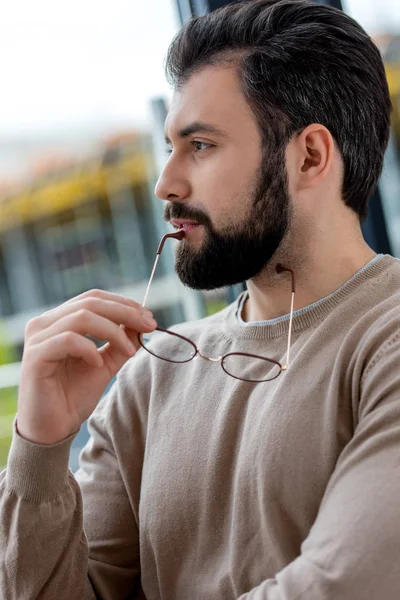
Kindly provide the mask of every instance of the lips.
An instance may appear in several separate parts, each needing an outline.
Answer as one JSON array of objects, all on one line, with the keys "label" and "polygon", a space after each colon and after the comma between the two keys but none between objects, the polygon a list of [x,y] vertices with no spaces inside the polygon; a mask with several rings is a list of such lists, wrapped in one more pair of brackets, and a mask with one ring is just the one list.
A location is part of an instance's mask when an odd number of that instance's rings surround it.
[{"label": "lips", "polygon": [[188,232],[200,226],[199,222],[194,221],[179,219],[173,219],[172,218],[171,223],[173,226],[183,230],[186,232]]}]

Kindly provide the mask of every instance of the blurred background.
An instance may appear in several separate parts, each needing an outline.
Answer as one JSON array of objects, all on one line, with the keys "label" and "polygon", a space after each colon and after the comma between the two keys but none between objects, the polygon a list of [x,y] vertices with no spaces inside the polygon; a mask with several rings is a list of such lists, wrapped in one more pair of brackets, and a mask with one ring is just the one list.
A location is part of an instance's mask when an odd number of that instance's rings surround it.
[{"label": "blurred background", "polygon": [[[171,93],[164,79],[163,60],[172,37],[186,19],[229,3],[225,0],[115,0],[107,2],[84,0],[54,3],[49,0],[16,0],[3,6],[0,27],[0,70],[3,82],[0,116],[0,470],[6,463],[16,405],[25,324],[31,318],[93,287],[115,291],[141,302],[161,236],[169,230],[163,219],[163,205],[154,195],[155,182],[167,156],[163,138],[163,126]],[[394,109],[392,135],[379,188],[373,199],[364,234],[374,250],[400,256],[400,6],[398,0],[332,0],[326,3],[341,7],[358,20],[375,39],[384,57]],[[148,304],[162,327],[181,321],[199,318],[222,308],[236,297],[241,287],[204,294],[185,289],[173,271],[174,240],[163,250]],[[75,470],[80,449],[88,436],[83,426],[71,452],[71,468]]]}]

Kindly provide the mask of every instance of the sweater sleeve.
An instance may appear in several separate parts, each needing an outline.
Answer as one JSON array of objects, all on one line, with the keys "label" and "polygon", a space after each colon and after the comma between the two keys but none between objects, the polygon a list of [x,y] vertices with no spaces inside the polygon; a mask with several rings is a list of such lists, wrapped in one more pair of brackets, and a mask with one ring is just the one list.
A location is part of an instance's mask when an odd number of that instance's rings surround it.
[{"label": "sweater sleeve", "polygon": [[400,334],[385,344],[366,369],[361,383],[357,425],[353,437],[341,453],[328,485],[315,522],[308,536],[303,542],[300,555],[272,578],[266,580],[252,590],[240,596],[240,600],[342,600],[398,600],[400,591],[400,373]]},{"label": "sweater sleeve", "polygon": [[[89,421],[90,439],[81,456],[79,471],[74,476],[68,469],[69,454],[73,436],[58,444],[47,446],[31,443],[14,432],[7,468],[0,477],[0,597],[9,600],[120,600],[127,597],[137,600],[145,599],[140,584],[139,541],[137,515],[127,491],[118,453],[113,445],[119,437],[127,441],[123,429],[118,431],[118,404],[128,400],[121,397],[120,385],[116,382],[108,394],[99,404]],[[142,451],[136,453],[138,463],[133,459],[136,441],[128,437],[128,445],[131,450],[129,467],[140,488],[140,480]],[[130,423],[136,419],[125,414],[119,419]],[[139,489],[129,495],[140,497]]]},{"label": "sweater sleeve", "polygon": [[88,548],[82,525],[82,503],[79,488],[72,474],[68,469],[69,452],[74,435],[59,444],[47,446],[32,443],[19,436],[15,429],[9,456],[7,469],[0,474],[0,583],[1,597],[10,600],[46,600],[79,598],[87,600],[94,600],[95,596],[87,579]]}]

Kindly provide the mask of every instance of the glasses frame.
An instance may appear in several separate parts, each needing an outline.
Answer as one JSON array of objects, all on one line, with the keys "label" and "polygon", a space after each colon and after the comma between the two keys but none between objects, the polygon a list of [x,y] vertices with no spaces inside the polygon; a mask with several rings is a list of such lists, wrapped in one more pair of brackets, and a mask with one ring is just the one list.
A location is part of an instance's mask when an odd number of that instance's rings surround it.
[{"label": "glasses frame", "polygon": [[[293,270],[282,265],[278,264],[275,271],[279,274],[283,272],[289,272],[291,276],[291,282],[292,286],[288,339],[286,358],[286,362],[282,364],[274,359],[249,353],[239,352],[234,352],[214,358],[204,355],[192,340],[175,332],[158,327],[155,330],[181,339],[193,346],[195,351],[192,357],[186,360],[178,361],[161,357],[154,353],[144,344],[143,333],[138,334],[138,339],[140,344],[148,353],[157,358],[164,361],[176,364],[184,364],[199,356],[205,360],[215,363],[219,362],[225,373],[231,377],[244,382],[255,383],[274,381],[283,371],[287,371],[289,367],[291,340],[292,327],[294,307],[295,287],[295,276]],[[260,380],[253,380],[240,378],[228,372],[224,364],[224,360],[231,356],[244,356],[263,360],[279,366],[279,371],[275,376],[268,379]],[[178,232],[164,235],[157,250],[155,262],[148,283],[143,301],[141,306],[145,307],[152,281],[154,276],[158,261],[166,239],[171,238],[182,240],[185,234],[183,230],[179,230]]]}]

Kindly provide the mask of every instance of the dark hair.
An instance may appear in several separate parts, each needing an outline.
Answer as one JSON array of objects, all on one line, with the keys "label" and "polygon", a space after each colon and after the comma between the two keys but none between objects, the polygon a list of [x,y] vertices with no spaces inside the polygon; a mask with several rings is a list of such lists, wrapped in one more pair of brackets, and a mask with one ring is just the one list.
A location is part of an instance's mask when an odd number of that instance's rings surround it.
[{"label": "dark hair", "polygon": [[311,123],[320,123],[330,131],[342,155],[344,166],[342,193],[343,201],[363,219],[366,215],[368,201],[381,173],[384,154],[389,137],[391,104],[383,62],[379,50],[362,27],[342,11],[306,0],[257,0],[231,4],[212,13],[192,19],[185,24],[171,43],[166,60],[166,74],[169,82],[178,89],[197,70],[207,65],[220,64],[237,64],[243,92],[257,120],[263,140],[264,156],[279,156],[282,161],[285,147],[294,134],[299,133]]}]

